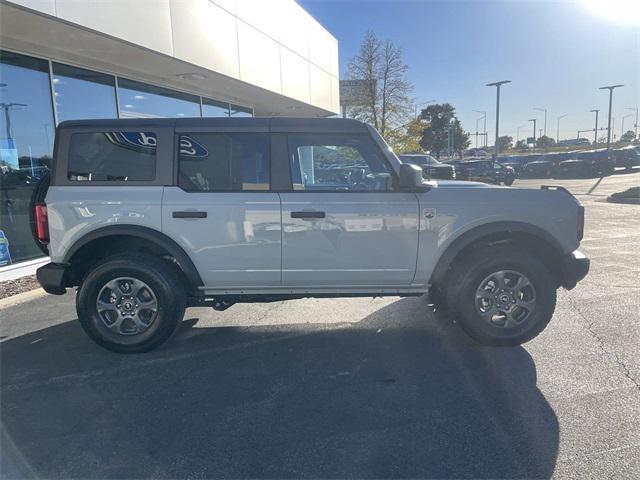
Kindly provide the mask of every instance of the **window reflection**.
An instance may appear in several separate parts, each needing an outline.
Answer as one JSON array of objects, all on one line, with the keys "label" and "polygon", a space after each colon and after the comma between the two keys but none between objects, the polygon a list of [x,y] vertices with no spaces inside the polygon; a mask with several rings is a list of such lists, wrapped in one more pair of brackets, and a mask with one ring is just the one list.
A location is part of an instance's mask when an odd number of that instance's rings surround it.
[{"label": "window reflection", "polygon": [[229,109],[229,104],[205,98],[202,98],[202,117],[228,117],[230,112]]},{"label": "window reflection", "polygon": [[233,105],[230,105],[230,116],[233,117],[252,117],[253,113],[252,109],[245,107],[235,105],[231,104]]},{"label": "window reflection", "polygon": [[200,117],[199,97],[194,95],[186,94],[125,79],[118,78],[118,90],[121,118],[180,117]]},{"label": "window reflection", "polygon": [[113,76],[61,64],[53,63],[53,86],[55,94],[56,108],[58,121],[77,119],[108,118],[117,118],[117,112],[115,96],[115,81]]},{"label": "window reflection", "polygon": [[[0,50],[0,225],[0,230],[9,244],[10,255],[14,263],[42,255],[32,238],[29,223],[29,209],[31,193],[36,182],[50,164],[54,132],[49,76],[48,62],[43,60]],[[7,254],[0,257],[0,263],[9,262]]]}]

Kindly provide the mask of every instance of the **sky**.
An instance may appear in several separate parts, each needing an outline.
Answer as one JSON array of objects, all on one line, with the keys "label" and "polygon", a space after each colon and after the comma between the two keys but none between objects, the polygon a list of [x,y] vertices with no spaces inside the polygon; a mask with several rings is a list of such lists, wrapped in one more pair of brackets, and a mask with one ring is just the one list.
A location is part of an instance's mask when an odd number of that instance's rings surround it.
[{"label": "sky", "polygon": [[[521,139],[534,133],[531,119],[537,118],[537,129],[544,128],[544,113],[533,108],[547,108],[547,134],[555,138],[558,116],[568,114],[560,122],[560,138],[575,138],[578,129],[593,129],[595,116],[590,110],[601,109],[599,127],[605,126],[608,107],[608,93],[598,87],[614,84],[625,84],[623,88],[615,90],[612,113],[615,120],[614,134],[619,136],[622,116],[631,114],[625,121],[625,131],[631,129],[635,121],[635,113],[626,107],[640,107],[640,0],[601,0],[608,6],[603,9],[589,8],[588,1],[512,1],[350,0],[298,0],[300,4],[339,41],[340,77],[345,77],[348,62],[357,52],[365,32],[372,29],[380,39],[389,39],[403,49],[403,58],[409,66],[408,78],[414,85],[413,96],[417,104],[433,100],[451,103],[455,108],[465,130],[475,132],[477,118],[482,116],[472,110],[487,111],[487,127],[490,146],[495,136],[496,87],[486,87],[486,83],[507,79],[513,82],[501,88],[500,134],[516,137],[519,125]],[[593,139],[593,131],[581,135]],[[611,6],[617,1],[627,6]]]}]

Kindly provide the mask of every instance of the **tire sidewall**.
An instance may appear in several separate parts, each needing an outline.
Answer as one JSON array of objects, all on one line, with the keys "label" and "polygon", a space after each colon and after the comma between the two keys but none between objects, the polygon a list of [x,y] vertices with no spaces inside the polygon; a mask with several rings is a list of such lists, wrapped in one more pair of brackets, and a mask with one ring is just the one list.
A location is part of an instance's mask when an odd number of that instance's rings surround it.
[{"label": "tire sidewall", "polygon": [[[493,345],[515,345],[523,343],[533,338],[543,330],[550,320],[555,309],[556,297],[556,288],[554,280],[544,265],[535,257],[529,257],[519,258],[515,255],[507,253],[503,255],[498,251],[489,254],[488,258],[471,263],[465,273],[462,274],[457,292],[456,310],[460,316],[459,320],[462,327],[471,337],[483,343]],[[482,281],[492,274],[501,270],[511,270],[525,275],[533,285],[536,293],[536,305],[529,317],[519,326],[508,329],[492,326],[482,318],[476,309],[475,293]]]},{"label": "tire sidewall", "polygon": [[[107,260],[90,271],[83,280],[76,297],[76,302],[78,317],[85,332],[97,343],[107,349],[121,353],[132,353],[148,351],[156,347],[168,339],[174,331],[182,317],[184,310],[184,294],[168,281],[168,271],[153,261],[145,263],[129,258]],[[119,335],[109,331],[103,324],[96,307],[97,296],[106,283],[118,277],[130,277],[138,279],[146,283],[153,292],[158,303],[158,310],[152,325],[144,333],[128,336]]]}]

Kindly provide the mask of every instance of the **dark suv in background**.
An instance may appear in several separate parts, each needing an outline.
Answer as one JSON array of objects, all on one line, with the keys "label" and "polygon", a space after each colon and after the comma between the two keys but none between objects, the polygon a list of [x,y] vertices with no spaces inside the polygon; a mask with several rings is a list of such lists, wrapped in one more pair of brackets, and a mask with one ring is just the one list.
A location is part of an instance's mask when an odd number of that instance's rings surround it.
[{"label": "dark suv in background", "polygon": [[459,161],[450,162],[455,166],[456,172],[456,179],[474,181],[499,185],[501,184],[509,186],[512,185],[516,177],[514,169],[510,167],[489,159],[487,160],[483,159],[481,160]]},{"label": "dark suv in background", "polygon": [[404,163],[416,165],[422,168],[424,178],[428,179],[432,178],[437,179],[456,179],[456,174],[454,166],[445,164],[440,162],[430,155],[424,154],[404,154],[399,156],[400,160]]}]

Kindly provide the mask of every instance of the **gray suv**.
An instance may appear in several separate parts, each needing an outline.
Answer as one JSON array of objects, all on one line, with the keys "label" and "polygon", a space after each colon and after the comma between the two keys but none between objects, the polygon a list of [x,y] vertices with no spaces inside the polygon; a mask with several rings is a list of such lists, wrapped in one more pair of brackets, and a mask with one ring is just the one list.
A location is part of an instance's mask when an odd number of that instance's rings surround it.
[{"label": "gray suv", "polygon": [[528,341],[544,329],[554,312],[557,287],[573,288],[588,272],[589,262],[578,250],[583,228],[583,208],[564,188],[514,189],[469,182],[423,180],[420,167],[401,163],[373,128],[348,119],[242,118],[77,120],[59,124],[50,183],[39,186],[34,197],[34,233],[52,260],[38,271],[38,278],[45,291],[58,295],[75,286],[78,317],[86,333],[101,346],[121,353],[153,350],[171,336],[189,306],[210,306],[220,311],[240,302],[268,302],[309,297],[418,296],[430,293],[435,301],[450,306],[466,333],[488,345],[513,345]]}]

